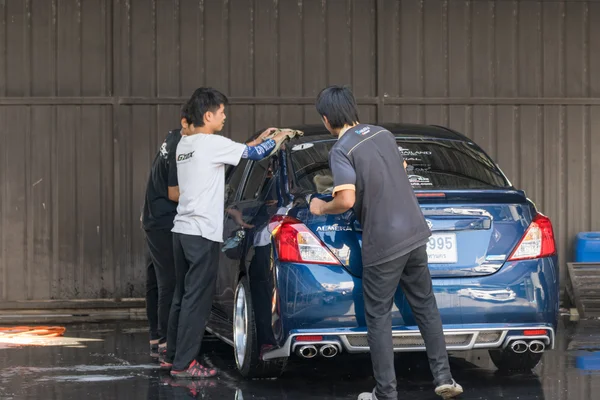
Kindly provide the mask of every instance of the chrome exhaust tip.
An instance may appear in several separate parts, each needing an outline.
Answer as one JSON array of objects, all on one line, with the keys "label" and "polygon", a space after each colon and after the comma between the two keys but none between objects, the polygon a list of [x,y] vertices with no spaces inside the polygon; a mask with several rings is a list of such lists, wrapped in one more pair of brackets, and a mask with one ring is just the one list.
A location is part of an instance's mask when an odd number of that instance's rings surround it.
[{"label": "chrome exhaust tip", "polygon": [[529,347],[526,342],[522,341],[523,340],[519,340],[514,342],[511,344],[511,350],[515,353],[520,354],[525,353],[528,349]]},{"label": "chrome exhaust tip", "polygon": [[332,344],[326,344],[320,348],[320,355],[326,358],[331,358],[335,357],[338,353],[338,347]]},{"label": "chrome exhaust tip", "polygon": [[545,348],[545,344],[542,342],[537,340],[533,340],[529,345],[529,350],[533,353],[540,353],[544,352]]},{"label": "chrome exhaust tip", "polygon": [[317,354],[318,353],[317,348],[313,345],[304,345],[306,346],[299,347],[297,351],[296,352],[299,357],[305,358],[307,359],[314,358]]}]

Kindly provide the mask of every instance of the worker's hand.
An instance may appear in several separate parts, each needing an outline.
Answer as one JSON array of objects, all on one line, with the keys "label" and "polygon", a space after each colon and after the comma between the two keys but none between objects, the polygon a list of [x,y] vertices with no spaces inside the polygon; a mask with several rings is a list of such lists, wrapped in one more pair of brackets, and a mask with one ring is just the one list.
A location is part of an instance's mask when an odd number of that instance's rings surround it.
[{"label": "worker's hand", "polygon": [[327,202],[317,198],[313,198],[310,204],[310,212],[314,215],[318,216],[323,215],[323,209],[325,205]]},{"label": "worker's hand", "polygon": [[247,223],[242,220],[239,224],[242,228],[246,229],[250,229],[254,228],[254,225],[250,224]]},{"label": "worker's hand", "polygon": [[272,138],[274,140],[278,143],[280,143],[288,137],[287,131],[281,130]]},{"label": "worker's hand", "polygon": [[276,131],[279,129],[277,128],[272,127],[267,129],[260,134],[258,138],[259,143],[261,143],[263,142]]},{"label": "worker's hand", "polygon": [[248,229],[254,228],[254,225],[246,223],[243,218],[242,214],[239,210],[231,208],[227,208],[226,212],[231,215],[233,219],[237,224],[243,228]]}]

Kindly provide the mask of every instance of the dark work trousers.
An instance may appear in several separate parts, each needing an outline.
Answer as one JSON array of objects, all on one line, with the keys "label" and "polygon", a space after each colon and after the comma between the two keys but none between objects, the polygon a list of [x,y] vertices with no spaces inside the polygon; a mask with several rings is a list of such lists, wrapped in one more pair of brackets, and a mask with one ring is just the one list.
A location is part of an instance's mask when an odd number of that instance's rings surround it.
[{"label": "dark work trousers", "polygon": [[425,245],[407,254],[389,262],[363,269],[363,287],[366,319],[368,330],[368,342],[370,347],[374,376],[377,382],[376,395],[379,400],[397,400],[397,395],[392,338],[392,323],[391,312],[394,296],[399,283],[412,310],[425,344],[431,370],[436,385],[441,382],[452,379],[440,315],[434,295],[430,273],[428,267],[428,259]]},{"label": "dark work trousers", "polygon": [[175,267],[174,263],[172,233],[169,229],[161,229],[159,230],[150,230],[146,231],[146,237],[149,250],[151,255],[158,288],[157,314],[158,316],[158,335],[161,343],[166,342],[167,336],[169,316],[175,288]]},{"label": "dark work trousers", "polygon": [[146,281],[146,312],[149,326],[150,338],[151,341],[155,340],[159,340],[158,327],[158,285],[154,265],[149,254],[146,261],[147,268]]},{"label": "dark work trousers", "polygon": [[167,348],[167,360],[173,360],[173,370],[180,371],[186,369],[192,361],[198,357],[205,330],[211,310],[216,287],[219,257],[219,243],[208,240],[200,236],[173,233],[173,245],[176,270],[176,288],[170,315]]}]

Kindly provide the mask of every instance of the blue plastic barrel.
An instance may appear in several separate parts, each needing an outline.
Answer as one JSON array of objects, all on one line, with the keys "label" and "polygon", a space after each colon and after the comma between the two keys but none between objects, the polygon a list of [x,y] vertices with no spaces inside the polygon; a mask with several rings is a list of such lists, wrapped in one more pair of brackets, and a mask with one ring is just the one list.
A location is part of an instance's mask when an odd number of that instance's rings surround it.
[{"label": "blue plastic barrel", "polygon": [[575,262],[600,262],[600,232],[581,232],[576,236],[575,253]]}]

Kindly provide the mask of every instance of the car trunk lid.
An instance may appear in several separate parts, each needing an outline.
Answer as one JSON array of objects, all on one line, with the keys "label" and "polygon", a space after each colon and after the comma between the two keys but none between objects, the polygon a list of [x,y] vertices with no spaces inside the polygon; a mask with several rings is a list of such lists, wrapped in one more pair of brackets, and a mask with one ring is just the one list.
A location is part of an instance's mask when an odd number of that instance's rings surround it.
[{"label": "car trunk lid", "polygon": [[[435,192],[423,192],[417,193],[423,213],[432,232],[427,245],[429,265],[432,277],[444,278],[457,277],[480,276],[494,273],[504,264],[523,236],[532,220],[532,210],[522,192],[513,190],[496,190],[492,191],[456,191],[440,192],[444,197],[424,196]],[[341,215],[315,216],[306,211],[301,219],[311,231],[315,233],[346,269],[356,276],[362,276],[362,229],[351,210]],[[318,196],[326,200],[331,200],[331,196]]]}]

